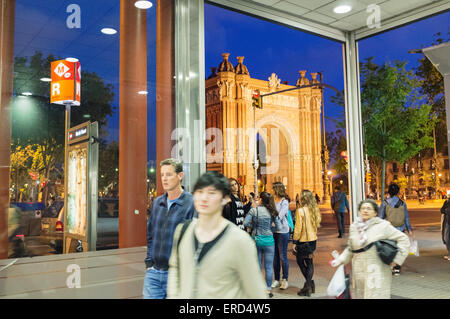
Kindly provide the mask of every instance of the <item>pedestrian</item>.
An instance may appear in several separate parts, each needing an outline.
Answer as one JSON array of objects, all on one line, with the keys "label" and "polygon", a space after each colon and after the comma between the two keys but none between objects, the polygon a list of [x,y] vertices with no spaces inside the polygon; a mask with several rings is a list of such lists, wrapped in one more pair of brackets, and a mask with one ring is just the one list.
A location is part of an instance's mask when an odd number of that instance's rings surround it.
[{"label": "pedestrian", "polygon": [[[360,215],[350,227],[350,232],[347,246],[339,257],[332,261],[331,266],[336,267],[345,264],[352,260],[352,279],[354,283],[355,291],[354,295],[356,299],[390,299],[391,295],[391,284],[392,280],[391,267],[402,264],[408,255],[410,246],[409,239],[405,234],[394,227],[388,222],[378,217],[378,206],[374,200],[366,199],[361,202],[358,207]],[[370,244],[381,239],[397,241],[398,252],[390,265],[385,264],[379,257],[376,246],[367,246]]]},{"label": "pedestrian", "polygon": [[169,260],[172,248],[173,236],[176,226],[188,219],[192,219],[194,212],[193,198],[191,194],[183,190],[181,184],[183,177],[183,166],[181,161],[172,158],[161,161],[160,166],[162,184],[165,194],[156,198],[153,203],[152,208],[147,224],[147,255],[145,260],[146,266],[146,274],[144,280],[143,295],[145,299],[162,299],[166,298],[167,292],[167,280],[168,276]]},{"label": "pedestrian", "polygon": [[450,199],[447,199],[444,203],[441,209],[441,226],[442,238],[443,242],[446,246],[448,252],[446,256],[445,255],[443,259],[450,260]]},{"label": "pedestrian", "polygon": [[[289,225],[288,220],[289,206],[289,202],[286,198],[286,193],[285,186],[280,182],[274,182],[272,188],[273,186],[274,197],[276,208],[278,212],[278,217],[281,223],[281,227],[274,233],[275,246],[274,269],[274,275],[275,279],[272,285],[272,288],[288,289],[289,264],[287,255],[287,251],[289,238]],[[280,284],[280,273],[282,267],[282,279]]]},{"label": "pedestrian", "polygon": [[231,188],[230,200],[224,207],[223,213],[223,217],[227,219],[239,227],[240,229],[245,230],[244,224],[245,216],[248,213],[252,206],[252,197],[246,205],[243,204],[240,194],[240,186],[238,181],[234,178],[229,178],[228,180],[230,184]]},{"label": "pedestrian", "polygon": [[256,245],[259,263],[261,270],[263,267],[262,260],[264,257],[264,266],[267,291],[266,292],[269,297],[273,297],[271,290],[273,275],[273,265],[275,250],[275,243],[273,233],[275,231],[282,226],[278,218],[278,212],[276,209],[273,196],[267,192],[261,192],[259,199],[255,200],[256,207],[252,208],[247,215],[244,222],[245,227],[252,228],[252,236],[255,236]]},{"label": "pedestrian", "polygon": [[[414,236],[412,230],[409,217],[406,203],[399,198],[398,195],[401,188],[395,183],[391,183],[388,188],[389,197],[381,203],[380,212],[379,217],[388,221],[395,227],[399,230],[403,232],[407,232],[410,236]],[[402,268],[398,265],[393,269],[393,275],[399,275]]]},{"label": "pedestrian", "polygon": [[296,222],[294,232],[294,247],[293,249],[296,255],[296,261],[305,279],[305,283],[302,289],[298,293],[299,296],[311,296],[311,293],[315,293],[315,284],[313,278],[314,273],[313,254],[316,249],[317,237],[317,231],[320,226],[321,220],[321,214],[314,196],[312,192],[308,190],[302,190],[300,198],[300,206],[296,212]]},{"label": "pedestrian", "polygon": [[316,192],[315,197],[315,199],[317,203],[317,206],[320,202],[320,198],[318,194]]},{"label": "pedestrian", "polygon": [[346,209],[349,213],[349,204],[347,199],[346,194],[341,191],[339,186],[335,186],[333,196],[332,194],[331,201],[331,206],[334,212],[336,218],[338,230],[338,238],[342,238],[342,235],[345,234],[345,215]]},{"label": "pedestrian", "polygon": [[230,194],[230,186],[226,177],[215,171],[208,171],[201,176],[195,184],[193,193],[195,209],[198,213],[198,218],[178,226],[175,233],[172,253],[169,264],[168,298],[185,299],[206,298],[225,299],[239,299],[248,298],[257,299],[266,298],[264,279],[258,265],[256,245],[249,235],[231,222],[222,217],[223,206],[225,205]]}]

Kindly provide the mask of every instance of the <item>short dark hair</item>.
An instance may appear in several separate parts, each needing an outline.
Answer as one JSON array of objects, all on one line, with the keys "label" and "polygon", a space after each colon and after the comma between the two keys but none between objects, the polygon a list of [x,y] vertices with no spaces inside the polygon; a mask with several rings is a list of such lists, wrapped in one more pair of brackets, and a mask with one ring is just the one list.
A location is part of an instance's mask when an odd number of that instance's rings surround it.
[{"label": "short dark hair", "polygon": [[340,187],[339,186],[335,186],[334,189],[335,190],[340,190]]},{"label": "short dark hair", "polygon": [[183,172],[183,165],[182,161],[179,160],[174,158],[169,158],[160,162],[160,167],[162,166],[169,165],[174,167],[176,173],[178,174],[182,172]]},{"label": "short dark hair", "polygon": [[400,189],[400,187],[395,183],[391,183],[388,188],[388,192],[391,197],[394,196],[395,196],[399,193]]},{"label": "short dark hair", "polygon": [[222,192],[223,196],[224,197],[231,194],[230,184],[227,178],[220,173],[216,171],[207,171],[199,177],[194,187],[193,192],[206,187],[212,186],[218,190]]},{"label": "short dark hair", "polygon": [[362,205],[366,203],[369,203],[373,208],[377,214],[377,216],[379,212],[379,208],[376,202],[372,199],[364,199],[366,200],[362,200],[358,205],[358,211],[360,211]]}]

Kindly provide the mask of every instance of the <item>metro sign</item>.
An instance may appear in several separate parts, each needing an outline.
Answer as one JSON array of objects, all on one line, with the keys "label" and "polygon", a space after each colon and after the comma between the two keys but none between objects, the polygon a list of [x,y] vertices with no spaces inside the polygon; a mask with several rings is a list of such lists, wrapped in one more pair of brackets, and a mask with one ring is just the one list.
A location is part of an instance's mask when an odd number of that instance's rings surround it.
[{"label": "metro sign", "polygon": [[51,103],[62,105],[70,104],[71,105],[79,106],[81,101],[81,66],[79,62],[71,62],[63,60],[51,62],[51,99]]}]

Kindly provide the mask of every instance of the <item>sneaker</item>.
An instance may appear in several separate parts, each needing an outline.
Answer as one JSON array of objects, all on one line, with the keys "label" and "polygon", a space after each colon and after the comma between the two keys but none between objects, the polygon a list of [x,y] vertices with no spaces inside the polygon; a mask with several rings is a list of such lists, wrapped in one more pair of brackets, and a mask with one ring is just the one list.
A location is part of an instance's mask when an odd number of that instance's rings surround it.
[{"label": "sneaker", "polygon": [[289,285],[288,286],[288,281],[286,279],[282,279],[282,283],[281,284],[280,289],[284,290],[287,289]]},{"label": "sneaker", "polygon": [[443,258],[450,261],[450,256],[444,256]]},{"label": "sneaker", "polygon": [[276,280],[274,281],[273,282],[271,286],[271,288],[276,288],[280,287],[280,282]]},{"label": "sneaker", "polygon": [[392,272],[395,276],[399,276],[400,274],[400,270],[398,269],[393,269]]},{"label": "sneaker", "polygon": [[273,292],[272,294],[271,290],[266,290],[266,293],[270,299],[271,298],[273,297]]}]

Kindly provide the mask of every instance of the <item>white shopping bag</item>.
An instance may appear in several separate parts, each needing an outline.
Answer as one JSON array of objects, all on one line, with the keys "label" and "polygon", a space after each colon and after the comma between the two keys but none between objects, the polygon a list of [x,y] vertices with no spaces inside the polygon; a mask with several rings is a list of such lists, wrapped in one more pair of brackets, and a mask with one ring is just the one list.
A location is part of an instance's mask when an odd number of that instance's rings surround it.
[{"label": "white shopping bag", "polygon": [[412,255],[419,256],[419,249],[417,239],[416,241],[413,237],[409,237],[410,243],[409,255]]},{"label": "white shopping bag", "polygon": [[330,296],[338,297],[339,296],[345,291],[346,287],[345,280],[344,265],[340,265],[342,266],[339,266],[329,284],[327,290],[327,295]]}]

